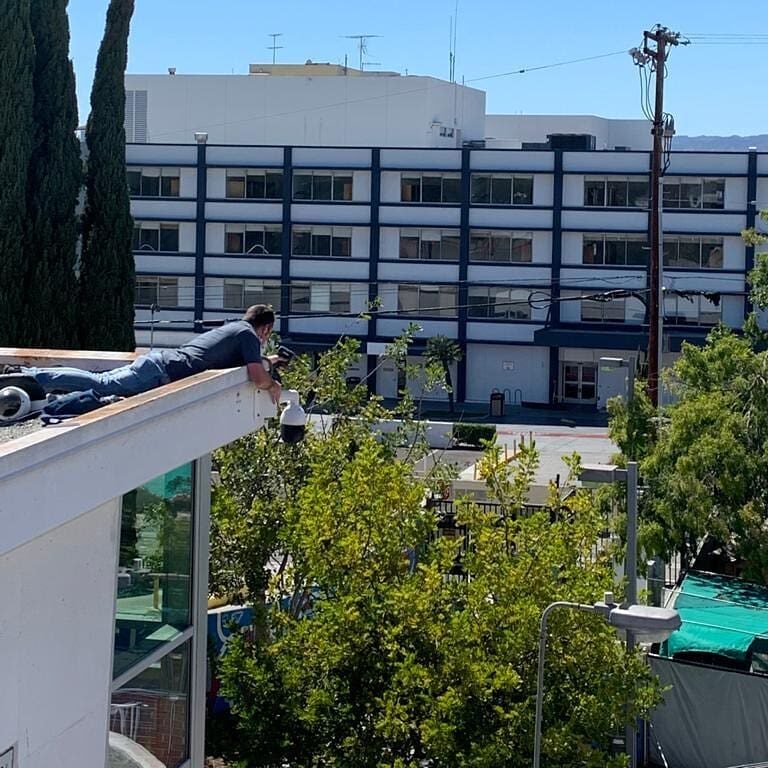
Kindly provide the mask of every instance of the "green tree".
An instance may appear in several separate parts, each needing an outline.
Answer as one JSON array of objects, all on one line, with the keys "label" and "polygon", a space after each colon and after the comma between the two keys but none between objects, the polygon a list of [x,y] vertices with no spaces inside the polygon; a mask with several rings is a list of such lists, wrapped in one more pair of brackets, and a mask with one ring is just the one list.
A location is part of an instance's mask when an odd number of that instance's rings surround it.
[{"label": "green tree", "polygon": [[34,61],[34,48],[30,22],[30,0],[7,0],[0,5],[0,134],[2,141],[0,160],[0,346],[22,346],[26,344],[27,299],[25,295],[29,255],[24,246],[26,213],[27,175],[31,150],[33,97],[32,85]]},{"label": "green tree", "polygon": [[80,271],[80,344],[92,349],[134,350],[135,346],[134,323],[135,272],[132,251],[132,222],[125,168],[125,137],[124,124],[125,102],[124,74],[127,60],[127,45],[134,0],[109,0],[105,32],[99,49],[91,95],[91,111],[86,128],[86,141],[88,152],[86,179],[86,205],[83,220],[83,238]]},{"label": "green tree", "polygon": [[29,268],[26,296],[29,319],[26,344],[39,347],[68,348],[78,346],[76,257],[77,229],[75,212],[82,181],[80,146],[75,134],[77,126],[77,108],[74,71],[68,56],[69,32],[67,13],[68,0],[31,0],[31,27],[34,39],[35,61],[34,72],[33,145],[29,168],[29,181],[27,197],[27,248]]},{"label": "green tree", "polygon": [[[750,301],[762,309],[768,308],[768,253],[760,252],[755,254],[755,266],[747,278],[750,285]],[[742,231],[742,237],[748,246],[759,248],[768,243],[768,236],[753,228]],[[759,215],[762,221],[768,224],[768,211],[762,211]]]},{"label": "green tree", "polygon": [[443,370],[445,388],[449,399],[449,409],[452,414],[455,408],[454,401],[454,394],[452,382],[451,370],[450,366],[462,359],[462,353],[458,344],[454,341],[443,335],[438,335],[428,339],[426,347],[426,353],[427,361],[432,364],[439,364]]},{"label": "green tree", "polygon": [[[358,352],[356,342],[345,342],[322,359],[316,372],[301,360],[284,379],[304,392],[310,385],[321,403],[335,398],[341,415],[311,429],[304,442],[293,447],[279,443],[273,431],[265,430],[216,454],[220,478],[213,507],[212,586],[225,590],[247,586],[251,599],[262,598],[261,624],[253,639],[235,638],[223,662],[223,681],[238,718],[238,733],[231,736],[247,766],[391,766],[401,768],[431,765],[483,768],[531,765],[538,625],[542,608],[557,598],[592,602],[614,583],[609,562],[588,556],[604,522],[586,495],[552,500],[562,511],[554,524],[546,512],[525,518],[518,516],[538,462],[535,446],[525,446],[519,463],[509,464],[495,445],[486,452],[480,472],[502,504],[502,519],[465,502],[459,507],[456,536],[436,536],[436,516],[422,500],[439,478],[414,479],[413,462],[421,453],[397,448],[403,436],[416,426],[405,412],[405,431],[393,437],[377,436],[376,425],[386,414],[376,398],[369,400],[364,385],[349,391],[338,374]],[[610,735],[620,730],[624,721],[657,700],[657,691],[639,658],[629,657],[606,625],[592,617],[564,612],[554,616],[547,665],[544,754],[549,765],[615,765],[607,755]],[[458,558],[471,579],[446,578]],[[631,711],[625,712],[626,691],[639,686]]]}]

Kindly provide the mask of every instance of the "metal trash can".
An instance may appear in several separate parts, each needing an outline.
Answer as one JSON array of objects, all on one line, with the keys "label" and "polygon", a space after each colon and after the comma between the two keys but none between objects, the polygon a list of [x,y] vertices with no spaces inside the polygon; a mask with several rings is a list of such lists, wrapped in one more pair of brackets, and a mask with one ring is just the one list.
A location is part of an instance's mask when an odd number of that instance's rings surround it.
[{"label": "metal trash can", "polygon": [[496,391],[491,393],[490,398],[490,417],[502,417],[506,414],[504,413],[505,405],[505,395],[501,392]]}]

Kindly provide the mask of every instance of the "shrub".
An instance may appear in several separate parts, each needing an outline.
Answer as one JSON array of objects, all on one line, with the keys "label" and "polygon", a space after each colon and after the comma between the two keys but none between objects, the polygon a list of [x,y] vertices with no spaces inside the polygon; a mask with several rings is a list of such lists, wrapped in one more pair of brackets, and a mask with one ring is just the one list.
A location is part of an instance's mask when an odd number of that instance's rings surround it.
[{"label": "shrub", "polygon": [[456,444],[469,445],[479,448],[483,446],[483,441],[488,441],[492,440],[496,432],[495,426],[488,424],[464,423],[458,423],[453,425],[453,438]]}]

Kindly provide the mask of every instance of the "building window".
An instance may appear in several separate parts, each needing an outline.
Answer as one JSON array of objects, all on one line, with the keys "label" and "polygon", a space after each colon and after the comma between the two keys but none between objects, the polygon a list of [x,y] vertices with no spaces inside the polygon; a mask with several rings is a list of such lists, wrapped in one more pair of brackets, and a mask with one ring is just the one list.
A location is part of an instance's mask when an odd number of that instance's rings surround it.
[{"label": "building window", "polygon": [[127,172],[129,191],[130,195],[136,197],[180,197],[180,173],[178,168],[129,168]]},{"label": "building window", "polygon": [[459,247],[460,239],[458,230],[418,229],[401,229],[400,235],[399,258],[410,260],[436,260],[459,261]]},{"label": "building window", "polygon": [[526,176],[503,174],[472,174],[471,181],[471,200],[472,204],[511,205],[531,205],[533,201],[533,176]]},{"label": "building window", "polygon": [[645,236],[625,234],[585,234],[583,238],[582,263],[586,265],[629,266],[645,266],[648,262],[648,244]]},{"label": "building window", "polygon": [[117,677],[162,645],[175,639],[191,622],[192,555],[194,499],[193,467],[191,463],[158,477],[123,496],[117,586],[113,676]]},{"label": "building window", "polygon": [[[155,663],[145,668],[123,686],[112,692],[109,713],[109,731],[127,738],[126,744],[137,743],[158,760],[151,763],[176,768],[184,763],[190,756],[189,732],[190,714],[190,699],[191,639],[174,648]],[[109,765],[137,765],[131,754],[121,757],[122,743],[110,744],[110,756]],[[114,751],[117,762],[112,762]],[[139,758],[143,765],[146,758]]]},{"label": "building window", "polygon": [[712,178],[708,179],[683,178],[679,179],[665,179],[663,185],[663,208],[668,209],[724,209],[725,187],[725,179]]},{"label": "building window", "polygon": [[457,173],[409,173],[401,174],[401,201],[413,203],[459,203],[461,194],[460,189],[461,174]]},{"label": "building window", "polygon": [[226,174],[226,198],[239,199],[268,200],[282,200],[283,194],[283,174],[281,170],[250,170],[228,170]]},{"label": "building window", "polygon": [[302,170],[294,172],[293,181],[293,200],[331,201],[339,202],[344,201],[351,201],[353,197],[353,176],[351,172],[315,171]]},{"label": "building window", "polygon": [[228,309],[243,311],[248,307],[255,304],[264,304],[270,306],[276,311],[280,312],[280,281],[264,280],[247,280],[225,279],[223,285],[223,308]]},{"label": "building window", "polygon": [[427,316],[444,317],[455,317],[457,313],[457,285],[430,285],[400,284],[398,288],[398,311],[404,313]]},{"label": "building window", "polygon": [[[479,285],[468,287],[468,317],[478,319],[504,319],[531,320],[531,307],[529,301],[530,291],[506,286]],[[538,295],[542,292],[537,291],[537,297],[542,298]]]},{"label": "building window", "polygon": [[470,261],[510,263],[530,263],[532,259],[532,235],[510,231],[488,231],[470,230],[470,236],[469,257]]},{"label": "building window", "polygon": [[291,284],[291,314],[312,314],[316,313],[337,314],[348,314],[351,310],[351,287],[349,283],[339,282],[323,282],[295,281]]},{"label": "building window", "polygon": [[310,256],[344,258],[351,258],[352,252],[352,229],[347,227],[294,227],[292,233],[292,256]]},{"label": "building window", "polygon": [[584,205],[588,207],[636,207],[645,209],[649,208],[649,184],[647,179],[639,177],[635,178],[630,177],[626,178],[602,179],[584,179]]},{"label": "building window", "polygon": [[622,324],[626,323],[638,325],[644,323],[645,309],[643,302],[635,296],[609,298],[604,301],[586,298],[581,298],[581,321],[586,322],[597,322]]},{"label": "building window", "polygon": [[699,269],[723,269],[723,239],[711,237],[681,236],[674,238],[664,238],[663,247],[664,268]]},{"label": "building window", "polygon": [[135,221],[134,225],[132,246],[134,251],[148,251],[179,252],[179,225],[168,223],[141,222]]},{"label": "building window", "polygon": [[680,325],[711,326],[718,324],[721,319],[721,308],[719,298],[717,303],[703,295],[689,295],[683,294],[664,295],[664,311],[665,323]]},{"label": "building window", "polygon": [[282,251],[282,230],[281,226],[228,224],[225,229],[225,235],[224,252],[228,254],[263,255],[280,255]]},{"label": "building window", "polygon": [[147,306],[154,305],[164,308],[175,307],[179,306],[178,278],[149,275],[136,275],[135,304]]}]

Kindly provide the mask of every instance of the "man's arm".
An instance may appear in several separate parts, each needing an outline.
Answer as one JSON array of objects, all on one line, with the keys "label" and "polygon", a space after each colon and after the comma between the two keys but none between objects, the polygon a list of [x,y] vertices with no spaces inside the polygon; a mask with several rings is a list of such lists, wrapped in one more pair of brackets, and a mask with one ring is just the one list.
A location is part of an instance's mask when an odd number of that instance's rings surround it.
[{"label": "man's arm", "polygon": [[281,393],[281,385],[270,376],[261,362],[247,363],[247,369],[249,378],[258,388],[269,392],[274,402],[278,403]]}]

